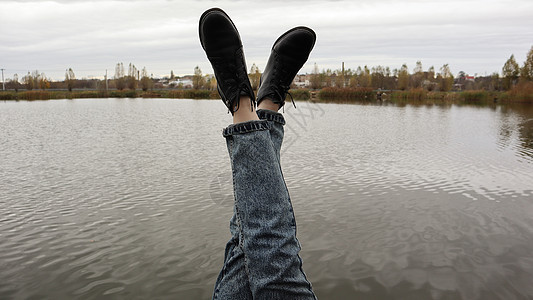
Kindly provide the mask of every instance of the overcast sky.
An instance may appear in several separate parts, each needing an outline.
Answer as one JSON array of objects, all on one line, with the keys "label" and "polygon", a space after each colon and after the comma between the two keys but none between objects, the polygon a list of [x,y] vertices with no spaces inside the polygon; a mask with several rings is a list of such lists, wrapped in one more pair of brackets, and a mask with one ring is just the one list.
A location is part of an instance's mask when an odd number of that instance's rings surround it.
[{"label": "overcast sky", "polygon": [[198,20],[203,11],[212,7],[220,7],[230,15],[240,32],[249,69],[253,62],[263,71],[273,42],[283,33],[294,26],[305,25],[314,29],[317,34],[317,43],[301,73],[311,73],[315,62],[320,69],[340,69],[343,61],[346,68],[354,69],[358,66],[389,66],[392,70],[406,63],[411,72],[417,60],[421,60],[425,71],[432,65],[437,70],[447,62],[455,76],[460,70],[470,74],[483,75],[501,71],[503,64],[513,53],[521,66],[526,54],[533,45],[533,0],[451,0],[439,1],[405,0],[302,1],[296,0],[198,1],[186,0],[106,1],[102,0],[26,1],[0,0],[0,68],[4,68],[6,78],[11,78],[15,72],[21,77],[28,72],[36,69],[54,79],[63,79],[66,68],[72,68],[77,77],[103,77],[107,68],[109,76],[113,76],[116,63],[121,62],[126,66],[131,62],[140,69],[144,67],[155,76],[168,75],[172,69],[176,75],[192,74],[195,66],[200,66],[204,73],[212,73],[212,69],[200,45],[198,37]]}]

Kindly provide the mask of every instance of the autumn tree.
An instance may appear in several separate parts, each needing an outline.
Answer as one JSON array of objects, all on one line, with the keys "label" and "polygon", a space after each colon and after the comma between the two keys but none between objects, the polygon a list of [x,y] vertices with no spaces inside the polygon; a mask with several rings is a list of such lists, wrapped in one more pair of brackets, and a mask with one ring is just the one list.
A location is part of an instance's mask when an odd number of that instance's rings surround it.
[{"label": "autumn tree", "polygon": [[501,90],[501,82],[500,77],[498,72],[494,72],[491,76],[491,80],[490,89],[493,90],[497,91]]},{"label": "autumn tree", "polygon": [[344,87],[345,85],[345,70],[344,73],[342,69],[338,69],[333,72],[335,75],[334,82],[334,86],[339,87]]},{"label": "autumn tree", "polygon": [[310,77],[310,84],[312,89],[319,89],[322,87],[322,83],[319,69],[317,64],[315,62],[312,73]]},{"label": "autumn tree", "polygon": [[153,87],[153,83],[151,78],[148,75],[148,73],[145,66],[142,70],[141,73],[141,77],[140,81],[141,87],[143,91],[147,91],[147,90],[152,88]]},{"label": "autumn tree", "polygon": [[372,87],[377,89],[378,88],[384,88],[385,82],[385,68],[381,66],[376,66],[378,67],[373,67],[371,70],[371,79],[370,79]]},{"label": "autumn tree", "polygon": [[207,81],[206,84],[206,88],[210,90],[216,90],[217,88],[217,81],[215,76],[211,76]]},{"label": "autumn tree", "polygon": [[24,85],[27,90],[32,90],[40,87],[41,80],[41,72],[40,74],[38,70],[36,70],[32,72],[28,72],[28,74],[22,78],[22,81]]},{"label": "autumn tree", "polygon": [[394,89],[396,84],[395,79],[392,75],[392,73],[389,67],[386,67],[384,71],[385,80],[383,88],[388,89]]},{"label": "autumn tree", "polygon": [[346,83],[348,87],[355,88],[359,86],[358,75],[361,70],[361,69],[360,65],[356,70],[347,69],[349,70],[346,73],[346,77],[347,83]]},{"label": "autumn tree", "polygon": [[352,74],[349,76],[348,83],[349,87],[354,88],[358,87],[359,85],[358,79],[358,75],[361,71],[361,67],[359,65],[358,68],[354,71],[349,73]]},{"label": "autumn tree", "polygon": [[519,77],[520,72],[520,68],[514,57],[514,55],[510,55],[512,56],[507,60],[502,69],[503,81],[503,86],[505,90],[509,90],[510,89],[516,84]]},{"label": "autumn tree", "polygon": [[524,64],[525,65],[521,68],[520,73],[521,80],[528,81],[533,81],[533,46],[529,51],[526,57]]},{"label": "autumn tree", "polygon": [[30,72],[25,76],[24,76],[22,80],[27,90],[30,90],[39,88],[44,90],[50,87],[50,80],[46,78],[45,74],[41,73],[37,70],[34,71],[30,73]]},{"label": "autumn tree", "polygon": [[437,77],[438,81],[439,89],[441,91],[449,91],[452,89],[454,78],[452,74],[448,64],[444,64],[440,69],[440,72]]},{"label": "autumn tree", "polygon": [[22,83],[26,89],[27,90],[32,90],[34,86],[33,83],[33,78],[30,72],[28,72],[22,79]]},{"label": "autumn tree", "polygon": [[194,69],[193,82],[193,89],[200,89],[204,86],[205,80],[205,78],[203,77],[201,69],[200,70],[199,66],[196,66]]},{"label": "autumn tree", "polygon": [[430,81],[434,80],[435,76],[435,70],[434,66],[431,66],[428,70],[426,79],[430,80]]},{"label": "autumn tree", "polygon": [[425,78],[425,80],[427,80],[424,85],[424,88],[428,90],[429,91],[433,91],[435,88],[436,83],[435,82],[435,70],[434,66],[431,66],[426,73]]},{"label": "autumn tree", "polygon": [[134,64],[130,63],[129,62],[128,71],[128,75],[126,78],[126,85],[129,89],[134,90],[137,88],[137,83],[139,75],[139,72]]},{"label": "autumn tree", "polygon": [[324,70],[324,68],[320,74],[320,80],[323,86],[328,87],[332,87],[333,81],[333,77],[332,79],[333,74],[331,70],[331,69]]},{"label": "autumn tree", "polygon": [[119,90],[123,90],[126,86],[126,82],[124,76],[124,70],[123,63],[117,63],[116,67],[115,68],[115,74],[114,76],[116,88]]},{"label": "autumn tree", "polygon": [[20,86],[18,74],[15,73],[12,79],[6,83],[6,85],[8,89],[12,89],[16,91],[17,93]]},{"label": "autumn tree", "polygon": [[364,68],[358,67],[356,71],[356,79],[359,87],[371,87],[371,72],[369,68],[365,65]]},{"label": "autumn tree", "polygon": [[403,64],[399,71],[398,76],[398,84],[397,88],[401,90],[405,90],[408,88],[409,84],[409,73],[408,68],[406,64]]},{"label": "autumn tree", "polygon": [[41,90],[44,90],[50,88],[50,80],[47,78],[46,77],[44,73],[41,73],[38,78],[38,85]]},{"label": "autumn tree", "polygon": [[412,87],[415,88],[420,88],[424,79],[424,75],[421,61],[417,61],[416,64],[416,65],[413,71],[412,80]]},{"label": "autumn tree", "polygon": [[254,62],[250,69],[250,73],[249,76],[251,85],[253,89],[253,90],[257,90],[259,87],[260,82],[261,74],[258,67],[257,67],[255,63]]},{"label": "autumn tree", "polygon": [[65,82],[67,86],[69,92],[71,92],[73,88],[75,81],[75,75],[71,67],[67,71],[66,69],[65,78]]}]

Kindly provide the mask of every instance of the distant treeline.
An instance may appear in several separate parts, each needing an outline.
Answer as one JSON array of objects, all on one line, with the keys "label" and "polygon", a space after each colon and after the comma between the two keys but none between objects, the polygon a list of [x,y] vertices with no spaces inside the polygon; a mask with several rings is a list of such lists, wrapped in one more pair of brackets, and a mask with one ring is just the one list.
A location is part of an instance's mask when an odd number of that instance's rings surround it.
[{"label": "distant treeline", "polygon": [[[438,71],[432,66],[424,71],[421,61],[417,61],[412,73],[405,63],[398,69],[392,69],[382,66],[378,66],[370,68],[366,66],[355,69],[320,70],[316,64],[312,73],[304,79],[309,80],[311,89],[320,89],[326,87],[347,87],[356,88],[367,87],[376,89],[408,91],[421,89],[428,92],[441,91],[439,92],[474,90],[495,91],[511,91],[518,85],[525,85],[533,80],[533,46],[528,53],[521,68],[512,54],[503,66],[501,74],[496,72],[488,76],[471,76],[460,70],[456,77],[452,73],[448,64],[444,64]],[[522,86],[518,88],[523,92],[529,89]]]},{"label": "distant treeline", "polygon": [[[369,68],[365,66],[356,69],[320,70],[316,63],[311,74],[297,75],[291,87],[294,94],[301,99],[310,98],[312,94],[323,100],[334,99],[354,99],[363,100],[375,97],[373,90],[383,90],[394,91],[388,93],[388,100],[403,99],[441,99],[458,98],[457,94],[444,94],[451,91],[468,93],[462,93],[461,99],[481,98],[485,99],[496,98],[504,100],[533,102],[533,46],[528,53],[521,68],[512,54],[503,66],[501,74],[496,72],[489,76],[471,76],[461,71],[454,77],[448,64],[444,64],[437,72],[433,66],[424,71],[420,60],[411,73],[405,63],[398,69],[380,66]],[[30,72],[19,80],[17,73],[5,82],[5,86],[8,91],[1,94],[1,99],[29,100],[36,99],[111,97],[156,97],[181,98],[217,98],[216,78],[212,75],[204,75],[198,66],[194,68],[194,75],[178,77],[171,71],[169,77],[155,79],[148,75],[146,68],[139,70],[130,63],[126,74],[123,63],[116,63],[114,78],[94,79],[77,79],[71,67],[65,73],[65,81],[53,81],[37,70]],[[259,86],[261,73],[258,67],[253,63],[249,75],[250,81],[255,91]],[[68,94],[58,90],[68,90]]]}]

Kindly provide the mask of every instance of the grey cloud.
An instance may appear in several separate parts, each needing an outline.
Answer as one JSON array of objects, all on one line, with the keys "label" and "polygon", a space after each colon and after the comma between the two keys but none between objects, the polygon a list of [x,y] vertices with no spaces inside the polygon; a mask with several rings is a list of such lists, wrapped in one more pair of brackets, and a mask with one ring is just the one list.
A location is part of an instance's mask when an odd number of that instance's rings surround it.
[{"label": "grey cloud", "polygon": [[222,7],[230,14],[240,31],[249,65],[256,63],[262,70],[269,55],[271,45],[278,36],[293,26],[306,25],[314,29],[318,35],[317,44],[302,72],[311,72],[314,61],[322,68],[338,69],[343,60],[347,67],[383,65],[398,68],[405,62],[411,69],[417,60],[421,60],[425,68],[449,63],[454,73],[463,70],[470,74],[498,71],[512,52],[520,62],[531,46],[533,33],[533,22],[529,16],[533,6],[530,1],[494,1],[488,2],[479,0],[442,2],[381,0],[377,1],[292,1],[189,1],[111,1],[97,0],[93,1],[3,1],[0,19],[6,26],[0,26],[0,36],[4,37],[0,47],[0,66],[12,73],[37,69],[45,71],[51,77],[62,78],[65,68],[74,67],[78,77],[99,74],[112,69],[117,62],[134,63],[139,67],[145,66],[154,75],[167,74],[172,70],[177,74],[190,74],[197,64],[205,72],[213,72],[199,45],[197,34],[197,19],[205,9],[215,6]]}]

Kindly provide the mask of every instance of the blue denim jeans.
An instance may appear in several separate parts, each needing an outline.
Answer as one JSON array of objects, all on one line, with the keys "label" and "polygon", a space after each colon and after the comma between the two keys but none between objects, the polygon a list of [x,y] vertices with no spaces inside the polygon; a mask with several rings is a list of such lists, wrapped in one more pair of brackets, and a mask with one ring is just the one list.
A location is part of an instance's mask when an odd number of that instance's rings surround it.
[{"label": "blue denim jeans", "polygon": [[302,261],[298,253],[301,248],[296,236],[296,225],[292,206],[280,165],[280,150],[284,134],[283,126],[286,122],[281,114],[266,110],[258,110],[260,120],[234,124],[224,129],[223,134],[226,139],[232,168],[235,203],[233,216],[230,221],[231,240],[226,244],[224,264],[215,285],[213,299],[316,299],[310,284],[302,270]]}]

